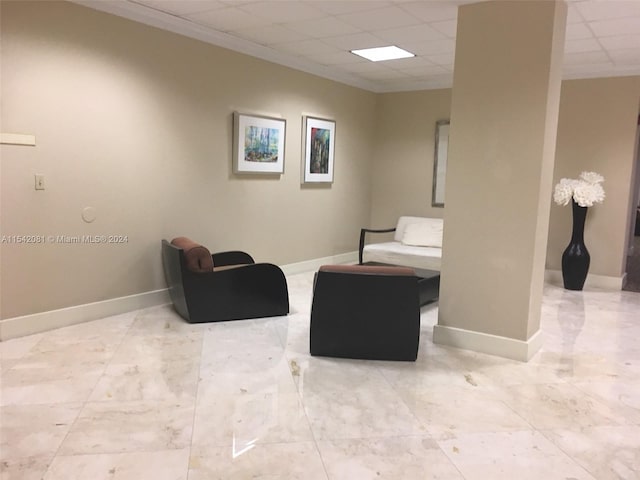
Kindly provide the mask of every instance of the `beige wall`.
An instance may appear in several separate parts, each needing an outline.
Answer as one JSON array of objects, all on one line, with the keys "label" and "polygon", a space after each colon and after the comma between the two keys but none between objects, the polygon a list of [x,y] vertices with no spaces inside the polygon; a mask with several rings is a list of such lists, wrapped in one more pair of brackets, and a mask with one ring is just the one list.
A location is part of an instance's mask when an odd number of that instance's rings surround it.
[{"label": "beige wall", "polygon": [[[360,226],[391,226],[402,213],[443,217],[443,209],[431,207],[435,121],[450,117],[450,89],[376,95],[71,4],[57,3],[1,2],[2,75],[1,131],[36,134],[37,147],[0,146],[0,226],[2,235],[73,235],[128,234],[128,244],[91,246],[58,245],[22,246],[1,244],[0,315],[5,318],[164,288],[159,252],[160,239],[186,233],[214,249],[241,248],[251,251],[260,260],[286,264],[355,250]],[[562,176],[576,176],[582,168],[595,169],[606,176],[607,201],[589,212],[586,239],[592,255],[592,273],[618,276],[624,256],[624,220],[628,196],[640,77],[563,81],[555,181]],[[287,119],[285,174],[279,179],[238,177],[231,174],[231,115],[234,110],[280,115]],[[300,187],[301,116],[307,112],[337,119],[336,182],[329,188]],[[569,239],[570,209],[552,205],[547,268],[559,268],[560,256]],[[98,209],[96,222],[83,223],[80,210],[88,205]],[[47,187],[42,193],[33,189],[33,174],[45,174]]]},{"label": "beige wall", "polygon": [[373,226],[380,228],[394,226],[399,215],[413,215],[443,218],[443,208],[431,207],[435,130],[437,120],[448,120],[450,115],[451,89],[382,94],[378,101],[376,133],[376,146],[373,158],[373,189],[371,222]]},{"label": "beige wall", "polygon": [[[2,2],[2,97],[1,122],[3,132],[35,134],[37,147],[1,146],[1,234],[6,235],[127,235],[128,243],[115,245],[73,245],[65,244],[23,245],[3,244],[1,259],[1,317],[6,318],[165,288],[160,257],[160,239],[187,235],[215,250],[242,249],[251,252],[257,260],[285,264],[357,250],[359,227],[369,222],[376,95],[76,5],[57,2]],[[234,176],[231,169],[232,114],[234,110],[281,116],[287,119],[285,174],[275,178]],[[336,119],[335,181],[330,188],[300,186],[301,130],[303,113]],[[88,205],[97,209],[97,219],[92,223],[83,222],[80,211]],[[34,191],[35,173],[45,175],[46,191]]]},{"label": "beige wall", "polygon": [[[585,243],[591,255],[590,274],[619,277],[624,273],[627,250],[626,245],[629,237],[627,233],[634,186],[633,168],[635,160],[634,153],[638,112],[640,99],[640,76],[629,77],[565,81],[562,86],[554,180],[554,186],[562,177],[577,178],[581,171],[596,171],[605,177],[604,185],[606,196],[604,203],[589,209],[585,229]],[[547,269],[561,270],[561,256],[571,237],[571,208],[558,206],[552,202],[547,253]]]},{"label": "beige wall", "polygon": [[[606,201],[589,210],[586,231],[586,242],[592,257],[590,274],[620,277],[623,267],[627,223],[629,216],[629,199],[632,194],[632,170],[640,90],[640,76],[626,77],[563,81],[561,93],[554,184],[563,176],[576,177],[583,170],[595,170],[605,176]],[[443,209],[431,208],[431,192],[435,121],[450,116],[450,90],[433,90],[407,93],[392,93],[381,95],[379,100],[376,148],[374,154],[372,205],[372,223],[377,226],[393,225],[397,216],[406,212],[443,217]],[[569,242],[571,226],[571,208],[560,208],[551,202],[549,234],[546,265],[548,269],[559,270],[562,252]]]}]

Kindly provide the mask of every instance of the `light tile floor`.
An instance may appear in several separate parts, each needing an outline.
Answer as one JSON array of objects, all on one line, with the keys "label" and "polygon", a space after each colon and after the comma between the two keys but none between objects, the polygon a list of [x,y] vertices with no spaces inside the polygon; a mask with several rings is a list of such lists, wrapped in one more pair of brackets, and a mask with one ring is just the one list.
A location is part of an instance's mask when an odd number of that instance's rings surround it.
[{"label": "light tile floor", "polygon": [[189,326],[168,307],[156,307],[1,343],[0,436],[1,480],[102,480],[322,479],[339,480],[394,479],[521,479],[640,479],[640,294],[631,292],[569,291],[546,285],[541,325],[546,338],[544,347],[528,364],[432,344],[432,330],[437,318],[437,304],[423,307],[419,357],[416,363],[363,361],[310,357],[308,351],[312,273],[288,277],[292,313],[286,317]]}]

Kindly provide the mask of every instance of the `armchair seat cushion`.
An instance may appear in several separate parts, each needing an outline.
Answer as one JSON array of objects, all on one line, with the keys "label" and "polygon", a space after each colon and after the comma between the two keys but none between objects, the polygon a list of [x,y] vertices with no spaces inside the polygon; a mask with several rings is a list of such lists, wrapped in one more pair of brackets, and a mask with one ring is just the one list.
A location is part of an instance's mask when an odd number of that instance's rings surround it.
[{"label": "armchair seat cushion", "polygon": [[339,264],[337,265],[324,265],[319,268],[320,272],[348,273],[357,274],[382,275],[415,276],[415,272],[413,268],[397,266],[360,265],[351,265]]}]

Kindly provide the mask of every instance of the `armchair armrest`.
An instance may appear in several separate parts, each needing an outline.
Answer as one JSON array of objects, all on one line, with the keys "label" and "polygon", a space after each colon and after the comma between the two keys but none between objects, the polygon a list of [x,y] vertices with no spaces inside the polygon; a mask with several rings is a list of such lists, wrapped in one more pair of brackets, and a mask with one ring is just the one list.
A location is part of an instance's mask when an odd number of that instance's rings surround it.
[{"label": "armchair armrest", "polygon": [[285,276],[280,268],[274,264],[264,263],[257,263],[219,271],[200,273],[184,271],[184,290],[188,307],[189,321],[193,323],[252,318],[271,316],[285,315],[289,312],[288,290]]},{"label": "armchair armrest", "polygon": [[359,264],[363,264],[363,251],[365,239],[365,235],[368,231],[368,233],[388,233],[393,232],[397,229],[394,226],[393,228],[381,229],[372,229],[362,228],[361,230],[359,244]]},{"label": "armchair armrest", "polygon": [[234,265],[247,264],[251,264],[255,263],[254,260],[248,253],[240,251],[227,251],[223,252],[212,253],[213,266],[217,266]]}]

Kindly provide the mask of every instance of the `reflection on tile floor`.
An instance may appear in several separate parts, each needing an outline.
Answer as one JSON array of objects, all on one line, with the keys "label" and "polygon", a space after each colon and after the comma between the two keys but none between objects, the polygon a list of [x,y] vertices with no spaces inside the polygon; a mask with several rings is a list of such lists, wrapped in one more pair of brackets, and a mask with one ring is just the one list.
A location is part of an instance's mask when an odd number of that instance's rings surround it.
[{"label": "reflection on tile floor", "polygon": [[546,340],[543,348],[528,364],[432,344],[432,331],[437,318],[437,304],[423,307],[419,358],[416,363],[363,361],[310,357],[308,353],[312,272],[288,277],[292,314],[282,317],[212,324],[187,325],[169,306],[152,308],[0,343],[0,480],[77,480],[97,479],[134,480],[289,479],[361,480],[372,479],[640,479],[640,294],[628,292],[572,292],[546,285],[541,324]]}]

